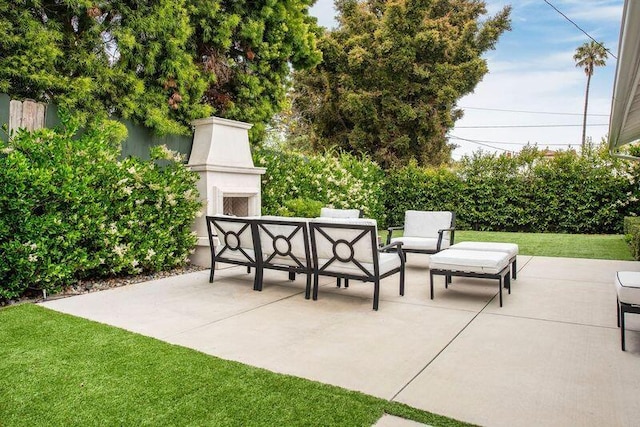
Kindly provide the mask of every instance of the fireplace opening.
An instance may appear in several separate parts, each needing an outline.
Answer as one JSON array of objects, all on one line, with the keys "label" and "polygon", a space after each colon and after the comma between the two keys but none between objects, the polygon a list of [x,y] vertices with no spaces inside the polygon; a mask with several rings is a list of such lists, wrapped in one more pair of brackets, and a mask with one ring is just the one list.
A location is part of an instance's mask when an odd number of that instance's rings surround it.
[{"label": "fireplace opening", "polygon": [[249,216],[249,197],[240,197],[225,196],[223,199],[223,212],[225,215],[242,216],[242,217]]}]

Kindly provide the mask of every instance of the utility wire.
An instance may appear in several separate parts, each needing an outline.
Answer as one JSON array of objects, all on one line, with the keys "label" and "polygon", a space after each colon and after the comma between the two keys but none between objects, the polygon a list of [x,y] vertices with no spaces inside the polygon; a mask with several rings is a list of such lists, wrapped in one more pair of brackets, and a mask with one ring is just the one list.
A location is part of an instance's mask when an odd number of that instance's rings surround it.
[{"label": "utility wire", "polygon": [[607,48],[594,38],[566,15],[562,12],[555,6],[547,0],[544,0],[545,2],[568,21],[574,25],[574,26],[588,37],[607,51],[613,58],[617,60],[617,57]]},{"label": "utility wire", "polygon": [[[458,108],[468,110],[475,110],[509,112],[519,113],[536,114],[561,115],[579,116],[583,117],[583,113],[578,113],[556,112],[545,112],[539,111],[521,110],[503,109],[493,108],[467,107],[462,106]],[[609,114],[586,114],[589,116],[596,116],[609,117]]]},{"label": "utility wire", "polygon": [[449,138],[451,138],[468,142],[476,144],[482,146],[490,148],[507,152],[511,151],[500,147],[497,147],[473,140],[449,135]]},{"label": "utility wire", "polygon": [[[575,125],[571,124],[559,124],[555,125],[552,124],[548,125],[490,125],[468,126],[456,126],[457,129],[467,129],[490,128],[545,128],[568,127],[581,127],[584,125],[578,124]],[[586,126],[609,126],[609,124],[589,124]]]},{"label": "utility wire", "polygon": [[[484,140],[480,140],[474,139],[473,142],[507,145],[513,145],[524,146],[532,143],[530,142],[525,143],[521,142],[510,142],[500,141]],[[535,145],[554,146],[565,146],[578,145],[573,143],[542,143],[534,142]],[[449,135],[449,138],[457,139],[466,140],[466,139],[453,135]]]}]

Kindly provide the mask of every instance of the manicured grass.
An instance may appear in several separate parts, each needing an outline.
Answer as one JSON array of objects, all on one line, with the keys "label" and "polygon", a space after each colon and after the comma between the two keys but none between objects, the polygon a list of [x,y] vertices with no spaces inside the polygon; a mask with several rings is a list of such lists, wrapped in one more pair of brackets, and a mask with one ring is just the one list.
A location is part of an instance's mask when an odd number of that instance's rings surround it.
[{"label": "manicured grass", "polygon": [[633,260],[629,247],[622,235],[586,235],[570,234],[536,233],[494,232],[460,231],[456,230],[454,242],[472,241],[511,242],[519,245],[519,253],[523,255],[558,257],[602,259],[613,260]]},{"label": "manicured grass", "polygon": [[272,426],[371,426],[385,412],[436,426],[458,426],[466,424],[404,405],[336,387],[224,360],[119,329],[59,313],[31,304],[0,309],[0,426],[124,426],[153,425]]}]

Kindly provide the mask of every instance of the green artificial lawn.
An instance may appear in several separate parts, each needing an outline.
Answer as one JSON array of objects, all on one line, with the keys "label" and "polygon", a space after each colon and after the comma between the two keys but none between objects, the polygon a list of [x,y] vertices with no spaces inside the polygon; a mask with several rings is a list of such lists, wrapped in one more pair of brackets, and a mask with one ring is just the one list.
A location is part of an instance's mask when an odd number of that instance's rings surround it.
[{"label": "green artificial lawn", "polygon": [[246,426],[372,426],[385,412],[436,426],[459,426],[463,423],[403,405],[356,392],[295,377],[279,374],[218,358],[112,327],[52,311],[32,304],[24,304],[0,310],[0,426],[154,426],[177,425]]},{"label": "green artificial lawn", "polygon": [[515,243],[519,245],[519,254],[524,255],[558,257],[603,259],[612,260],[633,260],[629,246],[625,241],[623,235],[588,235],[572,234],[538,233],[496,232],[464,231],[455,231],[455,242],[470,241],[505,242]]}]

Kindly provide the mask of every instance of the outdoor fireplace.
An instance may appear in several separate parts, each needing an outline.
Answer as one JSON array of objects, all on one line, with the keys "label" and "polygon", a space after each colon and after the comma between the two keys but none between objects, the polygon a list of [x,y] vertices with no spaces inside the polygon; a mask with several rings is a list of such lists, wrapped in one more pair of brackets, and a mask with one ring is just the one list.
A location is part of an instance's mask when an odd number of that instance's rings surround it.
[{"label": "outdoor fireplace", "polygon": [[235,196],[223,196],[223,212],[225,215],[242,216],[249,216],[249,197]]},{"label": "outdoor fireplace", "polygon": [[191,262],[206,267],[210,267],[210,250],[204,215],[226,214],[238,216],[261,216],[261,175],[265,173],[265,168],[255,168],[251,155],[248,137],[249,124],[215,117],[197,120],[192,123],[195,128],[192,149],[188,164],[190,168],[200,175],[198,187],[203,205],[203,216],[195,221],[193,228],[198,237],[196,251],[191,257]]}]

